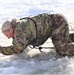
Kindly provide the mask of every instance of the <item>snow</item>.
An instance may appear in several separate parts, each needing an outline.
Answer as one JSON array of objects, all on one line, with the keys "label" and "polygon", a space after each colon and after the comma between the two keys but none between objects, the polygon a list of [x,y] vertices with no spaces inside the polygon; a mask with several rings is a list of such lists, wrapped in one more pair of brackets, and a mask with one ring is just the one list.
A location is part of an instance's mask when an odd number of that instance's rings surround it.
[{"label": "snow", "polygon": [[[74,75],[74,57],[62,57],[58,55],[57,54],[55,50],[53,49],[42,49],[43,52],[42,53],[37,49],[32,49],[28,47],[24,50],[24,52],[23,53],[11,55],[7,56],[2,54],[0,54],[0,73],[1,75],[8,74],[6,75],[10,74],[14,74],[12,75],[17,74],[15,75],[20,74],[18,75],[26,74],[31,75],[35,74],[48,75]],[[70,29],[70,33],[73,32],[74,24],[73,26],[74,22],[74,0],[0,0],[0,29],[4,21],[9,20],[10,20],[15,17],[20,18],[28,16],[32,16],[42,13],[59,13],[65,16],[69,24]],[[0,45],[3,46],[8,46],[12,44],[12,39],[8,39],[3,35],[1,31],[0,32]],[[53,47],[52,41],[49,39],[41,46],[48,47]]]}]

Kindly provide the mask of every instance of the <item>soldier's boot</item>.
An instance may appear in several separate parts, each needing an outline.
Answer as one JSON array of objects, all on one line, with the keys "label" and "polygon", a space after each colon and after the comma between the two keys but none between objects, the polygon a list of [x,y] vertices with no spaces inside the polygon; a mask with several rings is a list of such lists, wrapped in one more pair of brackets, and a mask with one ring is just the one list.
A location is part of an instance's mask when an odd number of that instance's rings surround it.
[{"label": "soldier's boot", "polygon": [[70,44],[72,43],[68,44],[67,44],[61,47],[56,48],[56,52],[60,55],[65,56],[73,56],[74,54],[74,44]]},{"label": "soldier's boot", "polygon": [[74,33],[70,33],[72,34],[69,34],[69,43],[70,43],[74,42]]}]

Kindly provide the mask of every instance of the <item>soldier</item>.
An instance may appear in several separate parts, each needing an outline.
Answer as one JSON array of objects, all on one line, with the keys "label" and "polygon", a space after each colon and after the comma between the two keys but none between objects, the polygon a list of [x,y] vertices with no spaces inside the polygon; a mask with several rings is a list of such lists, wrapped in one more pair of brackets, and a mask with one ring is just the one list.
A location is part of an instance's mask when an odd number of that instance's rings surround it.
[{"label": "soldier", "polygon": [[13,45],[6,47],[1,47],[0,45],[0,53],[4,54],[5,55],[17,54],[23,52],[23,51],[28,45],[39,46],[41,45],[51,36],[52,41],[55,47],[56,52],[60,55],[65,56],[69,56],[74,55],[74,44],[71,43],[74,41],[73,38],[73,34],[69,35],[69,28],[68,23],[64,17],[58,14],[52,14],[42,13],[44,14],[40,14],[36,16],[30,18],[28,17],[29,18],[19,19],[15,19],[15,18],[10,21],[5,21],[2,26],[2,33],[9,38],[13,38]]}]

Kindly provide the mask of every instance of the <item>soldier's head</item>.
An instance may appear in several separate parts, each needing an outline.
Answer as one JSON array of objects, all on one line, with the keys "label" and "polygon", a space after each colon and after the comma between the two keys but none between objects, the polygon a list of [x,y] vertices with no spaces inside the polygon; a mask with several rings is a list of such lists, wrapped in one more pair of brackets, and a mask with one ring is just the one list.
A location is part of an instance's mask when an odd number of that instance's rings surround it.
[{"label": "soldier's head", "polygon": [[13,30],[12,26],[11,21],[5,21],[2,26],[2,33],[9,38],[13,37]]}]

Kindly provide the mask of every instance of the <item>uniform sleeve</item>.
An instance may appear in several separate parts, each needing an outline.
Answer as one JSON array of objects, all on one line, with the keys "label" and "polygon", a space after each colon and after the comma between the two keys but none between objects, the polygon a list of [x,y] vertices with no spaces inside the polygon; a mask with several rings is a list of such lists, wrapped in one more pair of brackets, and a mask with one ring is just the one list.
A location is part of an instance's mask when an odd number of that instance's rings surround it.
[{"label": "uniform sleeve", "polygon": [[[24,37],[24,42],[22,38],[18,37],[18,39],[16,41],[14,38],[13,43],[13,45],[12,46],[4,47],[0,47],[0,53],[4,54],[5,55],[9,55],[21,53],[27,46],[27,43],[25,38]],[[19,35],[18,34],[18,36],[19,36]]]},{"label": "uniform sleeve", "polygon": [[24,49],[24,48],[21,42],[15,42],[15,44],[11,46],[7,47],[0,47],[0,53],[4,54],[5,55],[9,55],[21,53]]},{"label": "uniform sleeve", "polygon": [[26,40],[26,33],[22,32],[22,27],[21,26],[23,25],[18,25],[15,30],[14,33],[13,45],[8,47],[0,47],[0,53],[4,54],[5,55],[9,55],[21,53],[27,46],[28,44],[28,40]]}]

